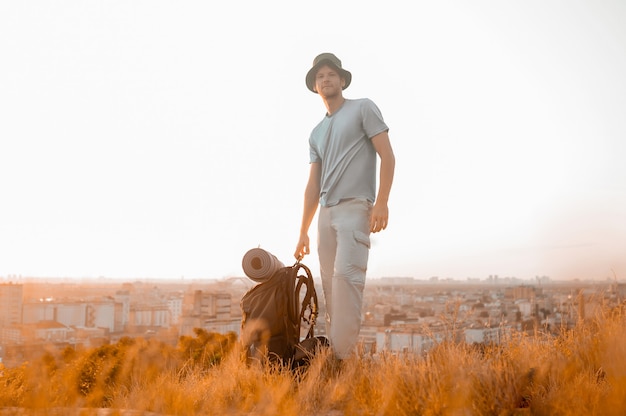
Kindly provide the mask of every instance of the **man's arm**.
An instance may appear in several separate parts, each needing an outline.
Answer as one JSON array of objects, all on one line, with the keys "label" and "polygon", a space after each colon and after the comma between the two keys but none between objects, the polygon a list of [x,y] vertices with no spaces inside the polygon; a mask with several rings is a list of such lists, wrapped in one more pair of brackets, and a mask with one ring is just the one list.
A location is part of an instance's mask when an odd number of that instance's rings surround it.
[{"label": "man's arm", "polygon": [[304,195],[304,203],[302,221],[299,239],[294,255],[295,259],[301,259],[305,255],[310,254],[310,245],[308,231],[318,207],[319,203],[320,186],[321,178],[321,163],[314,162],[310,166],[310,172]]},{"label": "man's arm", "polygon": [[370,231],[375,233],[385,229],[388,224],[388,201],[393,181],[395,166],[395,157],[389,139],[388,133],[385,131],[375,136],[371,139],[374,147],[381,160],[380,169],[379,188],[375,203],[373,207],[370,219]]}]

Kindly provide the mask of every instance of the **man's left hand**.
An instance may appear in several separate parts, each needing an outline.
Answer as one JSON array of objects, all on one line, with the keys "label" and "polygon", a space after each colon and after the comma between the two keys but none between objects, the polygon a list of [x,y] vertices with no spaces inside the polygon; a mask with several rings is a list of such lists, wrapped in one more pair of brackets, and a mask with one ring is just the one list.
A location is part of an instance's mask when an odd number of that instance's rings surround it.
[{"label": "man's left hand", "polygon": [[370,220],[370,232],[375,233],[384,230],[388,224],[388,208],[387,204],[383,204],[375,203],[372,209]]}]

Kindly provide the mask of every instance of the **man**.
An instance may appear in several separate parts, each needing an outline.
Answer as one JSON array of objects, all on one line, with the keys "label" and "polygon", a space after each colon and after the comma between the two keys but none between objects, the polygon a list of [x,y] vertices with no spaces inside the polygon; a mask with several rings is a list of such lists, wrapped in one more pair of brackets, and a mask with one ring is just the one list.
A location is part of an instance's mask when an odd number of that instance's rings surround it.
[{"label": "man", "polygon": [[[310,151],[310,175],[305,189],[303,215],[299,239],[294,256],[299,259],[311,252],[308,231],[319,204],[320,208],[318,220],[318,251],[326,311],[326,331],[336,358],[345,359],[354,351],[360,330],[362,301],[370,244],[370,232],[375,233],[385,229],[388,223],[388,201],[395,168],[395,159],[388,135],[388,129],[377,106],[370,99],[345,99],[342,91],[349,86],[352,78],[351,73],[343,68],[340,60],[332,53],[322,53],[315,58],[312,67],[306,75],[306,85],[310,91],[319,94],[327,110],[325,117],[313,130],[309,139]],[[380,158],[380,173],[378,191],[376,195],[377,154]]]}]

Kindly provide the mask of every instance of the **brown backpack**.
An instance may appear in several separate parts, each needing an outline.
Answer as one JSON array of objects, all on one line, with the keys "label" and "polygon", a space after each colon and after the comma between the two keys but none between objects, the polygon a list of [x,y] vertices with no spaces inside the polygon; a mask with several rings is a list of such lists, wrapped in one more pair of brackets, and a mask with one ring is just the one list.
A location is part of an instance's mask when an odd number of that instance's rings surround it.
[{"label": "brown backpack", "polygon": [[[280,268],[268,279],[251,288],[241,299],[242,318],[241,331],[241,338],[248,360],[279,362],[292,367],[299,367],[305,364],[319,345],[328,345],[325,337],[314,337],[314,330],[318,313],[318,301],[313,279],[309,268],[298,261],[293,266]],[[305,337],[301,342],[301,332],[307,326],[309,327]]]}]

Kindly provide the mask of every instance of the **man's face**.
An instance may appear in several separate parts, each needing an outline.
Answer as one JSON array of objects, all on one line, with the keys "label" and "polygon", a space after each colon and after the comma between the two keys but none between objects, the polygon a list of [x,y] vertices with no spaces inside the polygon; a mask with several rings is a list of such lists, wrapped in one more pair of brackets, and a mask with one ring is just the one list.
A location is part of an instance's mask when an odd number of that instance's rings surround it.
[{"label": "man's face", "polygon": [[315,89],[319,95],[325,98],[329,98],[342,93],[342,88],[345,83],[345,79],[341,78],[339,72],[334,68],[328,65],[323,65],[317,70],[315,81]]}]

